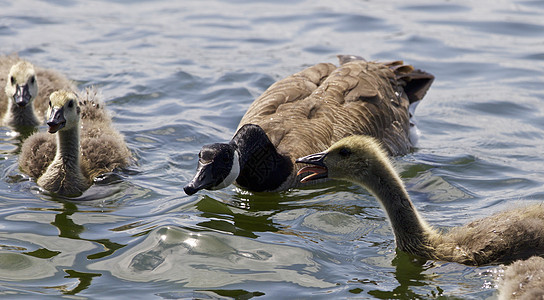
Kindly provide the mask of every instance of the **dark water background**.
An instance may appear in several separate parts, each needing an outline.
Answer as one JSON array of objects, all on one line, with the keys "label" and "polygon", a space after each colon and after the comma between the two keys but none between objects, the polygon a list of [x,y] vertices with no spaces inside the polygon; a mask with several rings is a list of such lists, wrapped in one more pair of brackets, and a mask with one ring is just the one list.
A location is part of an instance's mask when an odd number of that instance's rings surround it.
[{"label": "dark water background", "polygon": [[17,170],[17,141],[6,128],[1,128],[0,233],[0,296],[28,298],[45,295],[103,299],[247,298],[433,298],[442,296],[479,299],[496,297],[496,275],[501,273],[500,266],[472,267],[437,261],[419,261],[395,251],[393,234],[376,200],[361,187],[336,183],[276,194],[252,194],[233,188],[186,197],[181,188],[193,175],[199,150],[202,144],[229,140],[248,105],[273,82],[318,62],[336,62],[335,54],[358,54],[372,60],[403,60],[437,76],[434,85],[416,111],[422,136],[415,152],[394,160],[416,205],[430,224],[442,228],[453,227],[504,209],[544,201],[544,1],[324,1],[163,1],[52,1],[0,1],[0,54],[16,53],[40,66],[59,70],[81,86],[98,85],[117,125],[139,162],[131,170],[93,186],[84,197],[96,200],[81,202],[62,201],[43,194]]}]

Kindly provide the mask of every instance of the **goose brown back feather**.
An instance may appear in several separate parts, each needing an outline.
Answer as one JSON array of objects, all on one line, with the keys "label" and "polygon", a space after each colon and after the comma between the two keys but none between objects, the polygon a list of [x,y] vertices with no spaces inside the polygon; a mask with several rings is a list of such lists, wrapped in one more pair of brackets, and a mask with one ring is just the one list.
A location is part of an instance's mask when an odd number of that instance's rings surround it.
[{"label": "goose brown back feather", "polygon": [[[411,103],[422,99],[434,79],[433,75],[417,70],[399,61],[388,63],[368,62],[357,56],[339,56],[342,65],[338,67],[327,62],[315,65],[275,83],[253,102],[240,122],[238,129],[247,124],[255,124],[262,128],[279,153],[289,158],[293,164],[296,158],[326,149],[341,138],[352,135],[369,135],[380,140],[390,155],[402,155],[408,153],[412,146],[409,136],[410,125],[408,108]],[[292,173],[278,191],[298,185],[294,168]]]}]

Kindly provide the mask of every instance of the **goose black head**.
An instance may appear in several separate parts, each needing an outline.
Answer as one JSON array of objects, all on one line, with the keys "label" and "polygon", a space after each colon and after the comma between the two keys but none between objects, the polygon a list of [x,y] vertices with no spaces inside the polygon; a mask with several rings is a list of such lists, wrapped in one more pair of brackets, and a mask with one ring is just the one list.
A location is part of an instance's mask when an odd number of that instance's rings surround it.
[{"label": "goose black head", "polygon": [[239,155],[235,145],[234,144],[216,143],[203,146],[199,154],[199,158],[197,171],[193,179],[184,188],[185,193],[188,195],[192,195],[202,189],[214,190],[223,188],[235,182],[236,179],[240,173]]}]

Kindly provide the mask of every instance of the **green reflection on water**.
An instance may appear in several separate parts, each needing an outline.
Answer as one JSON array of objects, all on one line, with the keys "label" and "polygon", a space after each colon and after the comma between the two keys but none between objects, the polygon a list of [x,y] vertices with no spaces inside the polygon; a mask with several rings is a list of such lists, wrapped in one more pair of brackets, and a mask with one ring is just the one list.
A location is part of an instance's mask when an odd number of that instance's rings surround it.
[{"label": "green reflection on water", "polygon": [[266,293],[258,292],[249,292],[245,290],[238,290],[240,289],[234,290],[223,290],[220,289],[216,290],[208,290],[220,296],[228,297],[236,299],[250,299],[254,297],[264,296],[265,294]]},{"label": "green reflection on water", "polygon": [[426,260],[406,253],[398,250],[397,251],[396,255],[391,264],[395,267],[394,277],[398,280],[399,285],[391,291],[373,290],[368,292],[368,294],[381,299],[420,299],[424,298],[442,296],[442,289],[438,286],[436,294],[433,290],[432,295],[420,295],[413,290],[412,287],[427,286],[432,279],[432,276],[422,273],[432,266],[426,265]]},{"label": "green reflection on water", "polygon": [[199,223],[198,225],[207,228],[228,232],[241,236],[255,238],[258,236],[254,232],[274,232],[278,231],[277,224],[273,223],[271,216],[277,212],[275,211],[268,213],[265,211],[260,212],[257,214],[233,207],[227,205],[221,202],[215,200],[205,195],[196,205],[197,209],[201,212],[202,217],[209,219],[209,221]]},{"label": "green reflection on water", "polygon": [[101,275],[102,274],[94,273],[87,273],[79,272],[72,270],[65,270],[65,272],[69,275],[64,277],[67,278],[77,278],[79,282],[76,287],[71,290],[68,290],[62,292],[65,294],[70,295],[74,295],[88,288],[91,284],[93,277],[100,277]]},{"label": "green reflection on water", "polygon": [[41,248],[31,252],[26,252],[25,254],[38,258],[41,258],[46,259],[51,258],[61,253],[60,251],[53,251],[43,248]]},{"label": "green reflection on water", "polygon": [[98,259],[109,255],[113,253],[117,250],[124,247],[126,245],[113,242],[108,239],[84,239],[79,236],[85,231],[85,226],[77,224],[72,220],[71,216],[78,211],[77,204],[70,202],[63,202],[63,211],[59,214],[55,215],[55,220],[50,223],[59,229],[59,237],[62,237],[72,239],[84,240],[101,244],[106,250],[101,252],[91,254],[86,257],[89,259]]}]

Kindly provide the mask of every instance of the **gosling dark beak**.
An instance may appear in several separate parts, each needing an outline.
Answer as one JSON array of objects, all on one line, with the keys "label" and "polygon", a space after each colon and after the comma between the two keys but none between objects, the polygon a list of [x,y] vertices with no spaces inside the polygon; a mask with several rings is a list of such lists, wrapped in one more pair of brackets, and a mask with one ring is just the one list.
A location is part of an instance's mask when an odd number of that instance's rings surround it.
[{"label": "gosling dark beak", "polygon": [[66,121],[64,117],[64,113],[63,108],[53,108],[51,112],[50,116],[47,122],[47,124],[49,127],[48,132],[51,133],[55,133],[66,125]]},{"label": "gosling dark beak", "polygon": [[15,94],[13,95],[15,103],[20,107],[24,107],[30,102],[31,96],[29,90],[28,84],[24,84],[26,85],[20,85],[22,86],[17,85]]},{"label": "gosling dark beak", "polygon": [[200,190],[209,188],[213,186],[214,180],[212,173],[212,163],[204,164],[199,161],[198,165],[197,172],[191,182],[186,185],[183,189],[187,195],[192,195]]},{"label": "gosling dark beak", "polygon": [[310,172],[310,175],[304,177],[299,181],[302,183],[314,180],[326,178],[328,177],[328,173],[326,165],[324,164],[324,160],[327,154],[326,152],[320,152],[296,159],[295,163],[304,163],[312,165],[310,166],[306,166],[302,168],[297,172],[297,176],[298,176],[304,173]]}]

